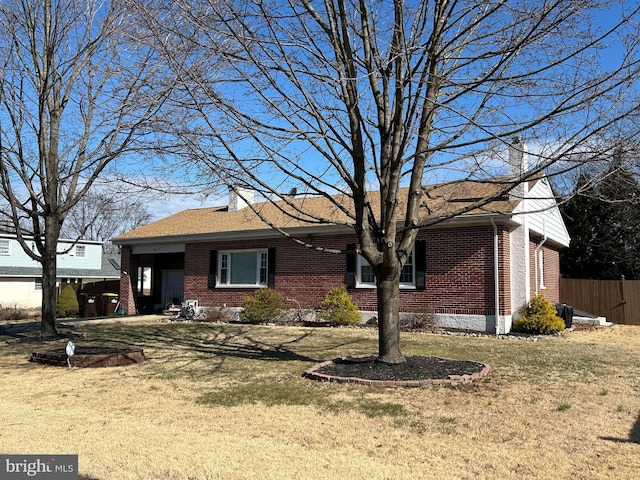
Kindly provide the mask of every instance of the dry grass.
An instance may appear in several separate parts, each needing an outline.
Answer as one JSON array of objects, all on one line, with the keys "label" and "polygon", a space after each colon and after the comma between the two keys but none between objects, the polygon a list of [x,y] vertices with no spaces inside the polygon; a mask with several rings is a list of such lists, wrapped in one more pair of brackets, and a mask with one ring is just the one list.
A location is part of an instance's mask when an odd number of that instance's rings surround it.
[{"label": "dry grass", "polygon": [[143,347],[148,359],[140,366],[100,369],[69,369],[27,363],[30,352],[41,345],[26,342],[3,344],[0,362],[0,451],[4,453],[78,453],[81,478],[105,480],[132,479],[487,479],[530,478],[563,479],[636,478],[640,469],[640,327],[618,326],[604,330],[577,332],[538,342],[448,336],[420,333],[403,334],[404,353],[429,354],[486,362],[493,368],[487,380],[465,388],[379,389],[311,382],[300,377],[301,372],[318,361],[346,354],[371,353],[377,346],[374,330],[159,323],[155,321],[130,320],[121,323],[84,325],[75,329],[89,334],[75,343],[125,343]]}]

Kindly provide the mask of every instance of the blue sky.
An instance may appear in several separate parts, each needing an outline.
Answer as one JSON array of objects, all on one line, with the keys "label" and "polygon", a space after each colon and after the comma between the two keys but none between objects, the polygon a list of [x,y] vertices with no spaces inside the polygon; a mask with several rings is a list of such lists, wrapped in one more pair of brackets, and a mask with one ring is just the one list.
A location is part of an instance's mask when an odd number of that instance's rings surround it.
[{"label": "blue sky", "polygon": [[[204,206],[212,206],[225,205],[227,201],[226,195],[213,196],[202,201],[198,195],[168,195],[164,202],[154,200],[147,205],[154,215],[154,219],[158,219],[179,211],[189,208],[200,208]],[[614,12],[610,15],[599,16],[597,20],[600,25],[604,28],[612,26],[620,10],[629,10],[637,7],[637,2],[627,2],[621,6],[617,7],[618,11]],[[614,44],[609,47],[604,56],[606,66],[614,66],[620,57],[620,46]],[[540,140],[530,139],[525,138],[533,155],[541,147],[541,143],[534,144]],[[187,185],[182,188],[188,191],[190,187]],[[176,189],[181,188],[177,184]]]}]

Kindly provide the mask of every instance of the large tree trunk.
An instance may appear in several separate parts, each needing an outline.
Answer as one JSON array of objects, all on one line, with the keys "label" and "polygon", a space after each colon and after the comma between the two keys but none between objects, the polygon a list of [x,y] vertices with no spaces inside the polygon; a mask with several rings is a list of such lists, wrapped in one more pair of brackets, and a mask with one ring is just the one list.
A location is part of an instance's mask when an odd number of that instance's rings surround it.
[{"label": "large tree trunk", "polygon": [[57,292],[56,280],[57,260],[57,248],[58,230],[50,217],[45,220],[47,224],[45,234],[44,251],[42,255],[42,305],[41,338],[50,338],[59,337],[59,333],[56,326],[56,314]]},{"label": "large tree trunk", "polygon": [[406,361],[400,349],[399,308],[399,272],[377,280],[378,325],[379,355],[379,360],[389,364],[398,364]]}]

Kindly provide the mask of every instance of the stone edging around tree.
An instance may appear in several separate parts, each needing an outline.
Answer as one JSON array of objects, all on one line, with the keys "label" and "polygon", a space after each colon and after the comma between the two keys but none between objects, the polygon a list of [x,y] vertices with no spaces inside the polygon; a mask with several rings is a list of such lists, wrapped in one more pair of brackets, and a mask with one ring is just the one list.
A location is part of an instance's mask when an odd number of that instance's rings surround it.
[{"label": "stone edging around tree", "polygon": [[[485,364],[481,364],[483,367],[480,371],[472,374],[458,375],[449,375],[445,378],[430,378],[418,380],[376,380],[354,377],[344,377],[322,373],[318,371],[324,367],[332,365],[336,362],[345,360],[348,358],[338,358],[317,364],[303,373],[304,377],[314,380],[326,382],[342,383],[346,383],[377,387],[422,387],[432,385],[448,385],[452,386],[461,385],[466,385],[483,378],[487,377],[490,371],[490,367]],[[367,359],[372,357],[370,355],[348,356],[349,360]]]}]

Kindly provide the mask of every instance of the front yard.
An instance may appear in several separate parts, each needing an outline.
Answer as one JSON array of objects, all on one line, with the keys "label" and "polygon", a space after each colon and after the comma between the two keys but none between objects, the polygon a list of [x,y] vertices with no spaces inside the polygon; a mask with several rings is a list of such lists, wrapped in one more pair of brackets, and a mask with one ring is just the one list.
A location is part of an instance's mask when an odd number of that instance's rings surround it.
[{"label": "front yard", "polygon": [[318,362],[344,355],[376,352],[376,331],[367,329],[282,327],[164,322],[151,316],[110,323],[91,323],[73,328],[78,345],[126,344],[145,348],[145,363],[126,367],[91,369],[51,367],[27,362],[31,352],[43,345],[1,336],[0,379],[0,452],[9,454],[78,454],[81,478],[103,480],[134,479],[474,479],[539,478],[556,479],[637,478],[640,466],[640,327],[616,326],[607,329],[573,332],[538,342],[422,333],[402,333],[403,353],[433,355],[488,363],[492,370],[488,378],[469,386],[410,389],[376,389],[359,386],[320,383],[301,378],[301,373]]}]

